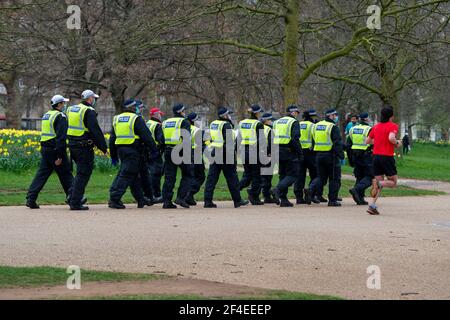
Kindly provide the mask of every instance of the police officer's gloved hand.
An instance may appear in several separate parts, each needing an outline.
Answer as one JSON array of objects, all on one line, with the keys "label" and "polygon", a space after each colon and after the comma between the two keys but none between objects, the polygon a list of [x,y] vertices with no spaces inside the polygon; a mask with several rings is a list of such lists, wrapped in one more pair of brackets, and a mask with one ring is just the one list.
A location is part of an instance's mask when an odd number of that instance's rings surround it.
[{"label": "police officer's gloved hand", "polygon": [[111,162],[112,166],[116,167],[117,165],[118,167],[119,161],[118,159],[117,159],[111,159]]}]

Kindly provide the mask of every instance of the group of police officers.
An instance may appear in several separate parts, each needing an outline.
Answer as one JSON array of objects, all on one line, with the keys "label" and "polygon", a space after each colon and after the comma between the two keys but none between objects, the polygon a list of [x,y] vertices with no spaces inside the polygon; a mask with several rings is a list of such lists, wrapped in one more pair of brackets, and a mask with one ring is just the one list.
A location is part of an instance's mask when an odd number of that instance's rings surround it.
[{"label": "group of police officers", "polygon": [[[288,190],[293,184],[297,205],[327,202],[330,207],[340,207],[342,200],[338,196],[341,185],[341,165],[346,147],[357,180],[350,192],[357,205],[365,205],[364,192],[371,186],[373,177],[371,165],[372,159],[370,146],[365,143],[370,130],[367,112],[360,116],[361,122],[350,130],[347,142],[343,142],[338,124],[339,116],[335,109],[327,110],[321,122],[315,110],[304,110],[301,121],[299,107],[294,105],[288,107],[285,116],[275,121],[271,113],[265,113],[259,105],[253,105],[248,109],[249,117],[240,122],[236,129],[231,117],[232,111],[225,107],[218,109],[217,119],[210,124],[208,135],[196,125],[199,118],[196,113],[186,114],[186,107],[180,103],[173,107],[173,116],[163,121],[164,113],[157,108],[150,109],[150,120],[146,123],[142,115],[145,105],[140,101],[131,99],[124,102],[122,113],[114,117],[109,143],[109,152],[112,164],[121,166],[110,188],[109,208],[126,209],[121,199],[129,187],[139,209],[161,202],[164,209],[187,208],[197,205],[195,197],[204,183],[204,208],[215,208],[214,192],[220,176],[223,171],[235,208],[248,205],[276,204],[282,207],[294,207],[288,199]],[[53,96],[50,109],[42,118],[41,152],[42,157],[39,169],[29,189],[26,206],[38,210],[37,197],[53,171],[57,173],[71,210],[89,210],[84,194],[94,167],[94,147],[108,155],[108,145],[98,123],[95,105],[99,96],[89,89],[82,93],[80,104],[66,108],[69,100],[60,95]],[[237,171],[237,155],[240,151],[244,169],[241,181]],[[275,166],[279,167],[279,183],[272,188],[272,178]],[[173,201],[178,168],[181,172],[181,180]],[[323,189],[328,182],[329,186],[328,200],[323,197]],[[248,201],[240,197],[243,189],[248,190]],[[210,162],[207,177],[205,171],[205,157]],[[72,176],[72,161],[76,166],[76,176]],[[306,187],[307,173],[310,177],[310,184]],[[67,140],[71,158],[67,157]],[[161,190],[161,180],[164,175],[164,182]],[[189,148],[186,155],[186,142]]]}]

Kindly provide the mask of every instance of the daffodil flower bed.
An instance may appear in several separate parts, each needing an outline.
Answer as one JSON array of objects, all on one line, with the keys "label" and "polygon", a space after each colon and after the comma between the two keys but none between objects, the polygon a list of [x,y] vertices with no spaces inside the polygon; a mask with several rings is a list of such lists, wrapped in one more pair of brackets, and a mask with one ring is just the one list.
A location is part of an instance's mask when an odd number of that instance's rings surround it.
[{"label": "daffodil flower bed", "polygon": [[[31,169],[37,168],[39,164],[41,156],[40,155],[41,148],[40,143],[40,137],[41,135],[39,131],[30,131],[10,129],[2,129],[0,132],[0,170],[6,171],[21,172]],[[101,171],[108,171],[113,169],[109,158],[98,150],[95,150],[95,167]],[[109,141],[109,134],[105,134],[105,138]]]}]

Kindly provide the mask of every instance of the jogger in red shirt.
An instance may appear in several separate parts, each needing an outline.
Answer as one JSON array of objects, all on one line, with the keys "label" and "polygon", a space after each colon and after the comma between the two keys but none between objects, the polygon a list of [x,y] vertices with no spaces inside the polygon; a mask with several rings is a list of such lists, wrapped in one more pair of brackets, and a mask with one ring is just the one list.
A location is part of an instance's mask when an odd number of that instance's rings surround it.
[{"label": "jogger in red shirt", "polygon": [[393,108],[389,106],[383,108],[381,112],[381,122],[373,127],[365,143],[374,145],[373,154],[374,155],[373,164],[374,174],[375,178],[372,183],[372,189],[371,194],[373,198],[373,202],[369,207],[367,212],[372,215],[379,215],[376,202],[383,188],[394,188],[397,186],[398,178],[395,162],[395,148],[401,146],[401,141],[397,139],[398,129],[398,125],[392,122],[394,118]]}]

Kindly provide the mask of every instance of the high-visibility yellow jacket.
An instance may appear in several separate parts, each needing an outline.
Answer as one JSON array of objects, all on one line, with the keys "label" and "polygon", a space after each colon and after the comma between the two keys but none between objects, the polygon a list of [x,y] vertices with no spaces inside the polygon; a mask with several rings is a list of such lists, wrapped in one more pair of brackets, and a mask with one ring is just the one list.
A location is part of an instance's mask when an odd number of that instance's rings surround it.
[{"label": "high-visibility yellow jacket", "polygon": [[313,133],[313,137],[315,145],[314,146],[314,151],[324,152],[331,151],[333,147],[333,143],[331,138],[331,134],[332,130],[335,125],[332,123],[324,120],[319,122],[314,126]]},{"label": "high-visibility yellow jacket", "polygon": [[89,132],[89,129],[85,127],[84,122],[84,117],[87,110],[91,110],[95,111],[95,109],[91,107],[87,106],[83,104],[73,106],[69,107],[67,111],[68,125],[68,130],[67,135],[70,136],[81,137],[87,132]]},{"label": "high-visibility yellow jacket", "polygon": [[257,144],[258,135],[257,128],[258,124],[260,124],[260,121],[255,119],[245,119],[239,123],[239,131],[242,139],[241,141],[241,145],[253,145]]},{"label": "high-visibility yellow jacket", "polygon": [[138,117],[135,113],[126,112],[114,117],[113,124],[114,131],[116,136],[115,145],[129,145],[133,144],[136,140],[141,139],[135,133],[134,128],[135,122]]},{"label": "high-visibility yellow jacket", "polygon": [[274,140],[274,144],[282,145],[286,145],[289,144],[292,139],[292,127],[293,125],[297,120],[291,117],[286,116],[274,122],[273,128]]},{"label": "high-visibility yellow jacket", "polygon": [[349,132],[349,135],[352,142],[352,150],[363,150],[365,151],[371,146],[365,143],[368,136],[371,129],[371,127],[367,125],[364,125],[360,124],[351,128]]},{"label": "high-visibility yellow jacket", "polygon": [[162,127],[166,145],[177,145],[181,144],[183,140],[182,141],[181,129],[182,123],[185,119],[181,117],[176,117],[168,119],[167,120],[163,122]]},{"label": "high-visibility yellow jacket", "polygon": [[301,132],[300,142],[303,150],[304,149],[311,149],[313,144],[313,135],[314,123],[310,121],[301,121],[300,124],[300,134]]},{"label": "high-visibility yellow jacket", "polygon": [[63,115],[63,113],[57,110],[51,110],[44,114],[44,115],[42,119],[41,134],[41,142],[44,142],[49,141],[56,138],[56,134],[55,130],[54,125],[55,120],[58,115]]}]

